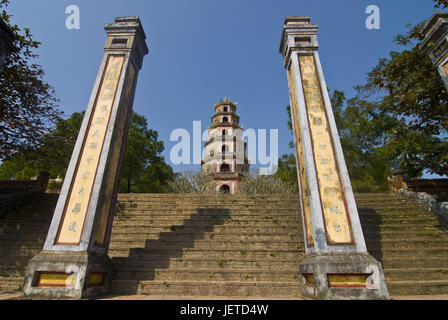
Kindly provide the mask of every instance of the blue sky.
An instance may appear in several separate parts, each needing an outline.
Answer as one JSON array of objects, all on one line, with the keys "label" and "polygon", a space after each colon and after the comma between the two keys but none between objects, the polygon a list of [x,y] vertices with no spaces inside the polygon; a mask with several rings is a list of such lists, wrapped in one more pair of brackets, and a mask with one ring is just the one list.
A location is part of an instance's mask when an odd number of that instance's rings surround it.
[{"label": "blue sky", "polygon": [[[61,109],[68,115],[86,108],[103,53],[105,37],[104,23],[114,23],[114,17],[139,15],[144,27],[150,52],[145,58],[139,78],[133,109],[148,119],[149,127],[158,131],[159,137],[165,144],[164,155],[169,164],[169,153],[175,142],[169,142],[170,133],[177,128],[184,128],[191,132],[194,119],[202,121],[203,131],[210,124],[215,102],[226,96],[238,103],[241,125],[246,129],[279,129],[279,154],[289,153],[288,143],[292,140],[287,127],[286,107],[289,103],[287,83],[279,47],[282,26],[285,16],[311,16],[311,23],[319,24],[319,51],[327,84],[331,88],[345,91],[348,97],[354,95],[353,87],[364,82],[367,74],[378,61],[392,50],[401,49],[391,42],[395,35],[406,31],[405,24],[427,20],[434,13],[433,2],[429,0],[410,1],[406,0],[275,0],[129,0],[125,1],[105,0],[22,0],[12,1],[7,11],[14,15],[12,22],[22,27],[29,27],[37,40],[42,42],[38,61],[46,71],[46,80],[55,87],[57,96],[61,101]],[[69,30],[64,26],[67,15],[64,11],[68,5],[78,5],[81,15],[81,30]],[[365,26],[367,5],[378,5],[381,11],[381,30],[368,30]],[[199,168],[184,165],[173,167],[175,171]]]}]

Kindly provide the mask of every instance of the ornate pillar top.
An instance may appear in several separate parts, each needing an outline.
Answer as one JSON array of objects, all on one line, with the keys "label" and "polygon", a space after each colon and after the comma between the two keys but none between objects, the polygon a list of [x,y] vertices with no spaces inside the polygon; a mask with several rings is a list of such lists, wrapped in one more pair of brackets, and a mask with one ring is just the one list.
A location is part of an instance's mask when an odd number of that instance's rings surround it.
[{"label": "ornate pillar top", "polygon": [[281,39],[279,52],[284,56],[284,65],[287,69],[290,61],[291,52],[296,51],[309,52],[316,51],[319,47],[317,39],[318,24],[310,24],[310,17],[300,16],[290,16],[285,18]]},{"label": "ornate pillar top", "polygon": [[448,12],[438,12],[433,14],[421,31],[424,37],[420,46],[421,49],[428,53],[430,57],[434,64],[438,65],[445,56],[448,49],[448,45],[447,41],[448,37]]},{"label": "ornate pillar top", "polygon": [[136,17],[119,17],[115,18],[115,23],[111,24],[105,24],[105,29],[108,36],[105,45],[105,51],[132,51],[134,54],[132,58],[138,68],[140,69],[142,64],[143,58],[149,51],[146,42],[146,35],[145,33],[139,17],[135,16]]}]

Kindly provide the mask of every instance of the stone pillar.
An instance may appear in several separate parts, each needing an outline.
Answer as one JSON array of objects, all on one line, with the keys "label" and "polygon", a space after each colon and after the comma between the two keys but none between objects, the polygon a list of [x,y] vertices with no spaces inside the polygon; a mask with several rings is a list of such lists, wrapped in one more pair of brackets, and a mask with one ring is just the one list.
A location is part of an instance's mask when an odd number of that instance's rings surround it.
[{"label": "stone pillar", "polygon": [[428,54],[434,64],[437,68],[448,91],[448,12],[440,12],[438,13],[434,13],[433,15],[422,30],[424,37],[420,46],[421,49]]},{"label": "stone pillar", "polygon": [[63,184],[43,250],[30,261],[24,283],[24,297],[72,298],[82,298],[107,293],[109,289],[112,269],[108,251],[114,209],[118,188],[120,166],[124,152],[137,78],[144,56],[149,52],[145,42],[146,37],[138,17],[115,18],[115,23],[106,25],[107,37],[104,56],[99,71]]},{"label": "stone pillar", "polygon": [[318,26],[309,23],[310,17],[286,17],[279,51],[284,55],[284,65],[287,71],[296,154],[302,213],[305,237],[306,255],[299,268],[303,296],[326,299],[389,299],[381,264],[368,254],[346,165],[318,53],[317,31]]}]

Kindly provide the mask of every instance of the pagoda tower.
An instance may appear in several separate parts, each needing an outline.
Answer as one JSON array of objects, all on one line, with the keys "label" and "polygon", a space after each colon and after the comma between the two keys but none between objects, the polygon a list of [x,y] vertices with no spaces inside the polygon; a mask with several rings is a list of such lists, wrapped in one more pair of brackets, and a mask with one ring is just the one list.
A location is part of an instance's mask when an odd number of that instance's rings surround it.
[{"label": "pagoda tower", "polygon": [[212,126],[208,127],[209,139],[205,144],[205,155],[201,162],[202,166],[202,172],[205,176],[209,177],[216,191],[229,194],[235,194],[238,189],[238,183],[245,174],[248,174],[249,168],[249,162],[246,156],[246,142],[243,142],[243,128],[239,126],[239,121],[240,117],[236,113],[237,104],[232,102],[226,98],[215,105],[215,113],[212,117]]}]

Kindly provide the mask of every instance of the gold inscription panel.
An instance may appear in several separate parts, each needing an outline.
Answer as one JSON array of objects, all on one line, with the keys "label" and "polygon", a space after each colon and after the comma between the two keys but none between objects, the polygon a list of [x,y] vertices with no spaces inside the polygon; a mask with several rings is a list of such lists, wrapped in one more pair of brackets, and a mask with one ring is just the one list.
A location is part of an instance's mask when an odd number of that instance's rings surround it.
[{"label": "gold inscription panel", "polygon": [[125,87],[125,93],[122,97],[124,100],[123,107],[117,117],[122,120],[118,124],[117,129],[116,138],[114,143],[107,175],[108,182],[105,188],[104,195],[104,199],[99,210],[100,217],[95,237],[95,245],[98,247],[104,247],[105,243],[108,224],[111,217],[111,209],[113,193],[119,178],[117,175],[118,171],[120,158],[124,144],[127,123],[129,122],[124,120],[131,116],[132,112],[130,106],[134,91],[137,73],[136,69],[131,62],[129,64],[129,73],[127,83]]},{"label": "gold inscription panel", "polygon": [[289,74],[289,83],[291,95],[291,100],[292,104],[291,109],[292,120],[294,123],[295,132],[294,133],[296,141],[297,151],[297,158],[299,162],[299,171],[298,173],[301,184],[301,188],[304,217],[305,223],[304,222],[305,228],[307,244],[309,246],[314,246],[314,237],[312,225],[311,212],[309,200],[309,192],[308,185],[306,179],[305,162],[302,143],[301,139],[300,126],[298,115],[298,108],[296,90],[292,67],[291,66],[288,72]]},{"label": "gold inscription panel", "polygon": [[324,106],[323,98],[318,75],[316,69],[314,58],[312,55],[304,55],[299,57],[302,80],[308,118],[313,146],[313,150],[319,186],[319,191],[322,205],[328,244],[351,244],[353,241],[350,222],[342,189],[330,132],[327,115]]},{"label": "gold inscription panel", "polygon": [[60,226],[56,244],[68,244],[75,245],[79,244],[87,212],[99,162],[109,122],[113,104],[124,61],[124,55],[110,55],[108,59],[92,113],[76,171],[74,175],[70,192],[66,205],[63,219]]}]

